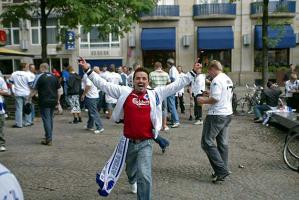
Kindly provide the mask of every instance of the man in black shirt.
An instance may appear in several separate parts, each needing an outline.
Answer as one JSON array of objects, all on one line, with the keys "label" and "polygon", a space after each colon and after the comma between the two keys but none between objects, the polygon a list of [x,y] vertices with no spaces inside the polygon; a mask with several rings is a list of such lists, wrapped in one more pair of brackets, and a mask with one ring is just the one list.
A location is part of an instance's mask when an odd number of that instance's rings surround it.
[{"label": "man in black shirt", "polygon": [[59,104],[60,100],[61,93],[59,91],[60,87],[59,81],[54,75],[49,72],[49,65],[46,63],[42,63],[40,66],[40,72],[41,72],[36,78],[33,85],[33,91],[31,92],[29,101],[31,101],[31,98],[37,93],[38,93],[39,101],[39,106],[41,115],[43,122],[45,133],[45,138],[41,143],[41,144],[46,145],[52,145],[52,140],[53,122],[54,110],[56,105]]},{"label": "man in black shirt", "polygon": [[261,97],[261,105],[258,105],[254,106],[255,120],[256,123],[261,123],[263,120],[262,115],[265,111],[270,110],[277,107],[278,105],[279,97],[282,92],[281,91],[277,86],[270,81],[267,83],[267,87],[269,88],[265,88],[262,92]]}]

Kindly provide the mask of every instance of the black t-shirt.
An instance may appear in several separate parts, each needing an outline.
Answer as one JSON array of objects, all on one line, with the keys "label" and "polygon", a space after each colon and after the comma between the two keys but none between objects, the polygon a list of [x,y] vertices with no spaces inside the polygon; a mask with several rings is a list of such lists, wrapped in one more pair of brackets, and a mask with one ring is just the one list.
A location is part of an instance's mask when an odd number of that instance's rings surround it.
[{"label": "black t-shirt", "polygon": [[47,72],[47,73],[40,74],[36,79],[34,85],[34,89],[38,90],[39,102],[39,106],[48,108],[49,107],[54,107],[57,105],[58,97],[57,91],[60,87],[59,80],[52,74]]},{"label": "black t-shirt", "polygon": [[278,102],[280,94],[282,93],[280,89],[278,88],[267,88],[265,89],[264,89],[261,95],[262,95],[261,98],[262,98],[262,102],[266,102],[266,104],[272,107],[274,107],[278,106]]}]

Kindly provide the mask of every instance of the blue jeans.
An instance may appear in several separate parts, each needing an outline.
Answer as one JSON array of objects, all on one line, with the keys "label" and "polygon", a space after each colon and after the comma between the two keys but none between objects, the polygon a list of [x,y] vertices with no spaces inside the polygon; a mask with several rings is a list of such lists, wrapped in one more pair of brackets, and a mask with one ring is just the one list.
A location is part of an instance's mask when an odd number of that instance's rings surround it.
[{"label": "blue jeans", "polygon": [[24,114],[24,124],[23,121],[23,106],[25,105],[26,97],[24,96],[16,96],[15,99],[15,105],[16,109],[15,116],[16,125],[19,127],[23,127],[23,123],[24,125],[28,125],[32,123],[32,121],[31,114],[27,115],[28,114]]},{"label": "blue jeans", "polygon": [[[202,148],[206,153],[212,167],[214,171],[217,176],[227,175],[229,173],[228,168],[228,127],[231,121],[231,116],[215,115],[207,115],[203,125],[201,144]],[[216,139],[217,147],[214,142]]]},{"label": "blue jeans", "polygon": [[254,113],[256,118],[262,118],[263,113],[266,111],[271,109],[268,105],[264,104],[260,105],[258,105],[254,106]]},{"label": "blue jeans", "polygon": [[175,97],[176,99],[175,95],[170,95],[172,96],[167,97],[168,108],[170,113],[171,113],[171,119],[172,123],[179,123],[179,117],[177,113],[175,102]]},{"label": "blue jeans", "polygon": [[91,129],[92,128],[94,127],[95,124],[97,130],[99,130],[103,128],[103,127],[97,108],[98,98],[91,98],[85,97],[85,105],[88,110],[88,115],[87,128]]},{"label": "blue jeans", "polygon": [[137,199],[140,200],[151,200],[152,180],[152,141],[150,140],[145,140],[141,142],[137,144],[136,144],[130,141],[129,142],[126,158],[126,171],[130,185],[137,181]]},{"label": "blue jeans", "polygon": [[51,141],[52,141],[53,122],[54,113],[54,109],[56,108],[52,107],[54,108],[48,108],[40,107],[40,111],[43,122],[45,132],[45,136],[46,140]]}]

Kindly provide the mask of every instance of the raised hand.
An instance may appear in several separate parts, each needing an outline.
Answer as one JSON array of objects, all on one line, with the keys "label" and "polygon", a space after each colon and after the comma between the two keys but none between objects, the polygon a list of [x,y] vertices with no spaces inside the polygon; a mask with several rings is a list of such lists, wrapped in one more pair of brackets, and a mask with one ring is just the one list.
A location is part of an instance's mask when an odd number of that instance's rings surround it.
[{"label": "raised hand", "polygon": [[82,57],[80,57],[79,60],[79,67],[80,65],[83,71],[87,71],[89,68],[89,66],[85,59]]}]

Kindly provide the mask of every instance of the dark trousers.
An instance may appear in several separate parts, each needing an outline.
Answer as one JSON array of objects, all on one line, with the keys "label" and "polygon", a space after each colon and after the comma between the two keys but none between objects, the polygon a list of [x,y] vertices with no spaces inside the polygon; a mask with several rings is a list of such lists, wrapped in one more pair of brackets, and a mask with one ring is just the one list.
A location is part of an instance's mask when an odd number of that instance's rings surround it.
[{"label": "dark trousers", "polygon": [[186,112],[185,111],[184,100],[184,96],[183,95],[181,96],[177,96],[176,99],[176,110],[178,108],[178,104],[179,104],[181,112],[182,113]]},{"label": "dark trousers", "polygon": [[40,111],[42,119],[45,132],[45,136],[46,140],[51,141],[52,139],[53,123],[54,109],[55,109],[54,107],[50,108],[40,107]]},{"label": "dark trousers", "polygon": [[195,120],[201,120],[202,118],[202,106],[200,105],[199,104],[197,100],[198,97],[202,96],[202,94],[199,94],[195,96],[193,94],[194,102],[194,112]]}]

